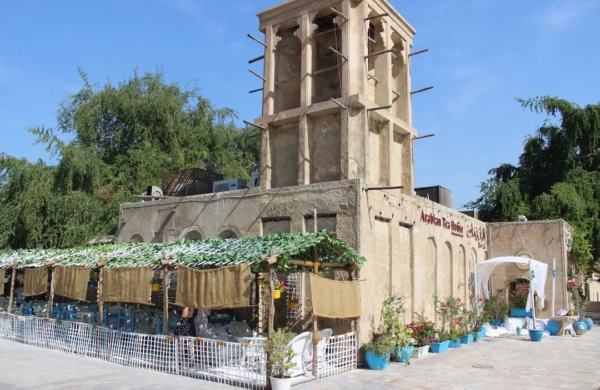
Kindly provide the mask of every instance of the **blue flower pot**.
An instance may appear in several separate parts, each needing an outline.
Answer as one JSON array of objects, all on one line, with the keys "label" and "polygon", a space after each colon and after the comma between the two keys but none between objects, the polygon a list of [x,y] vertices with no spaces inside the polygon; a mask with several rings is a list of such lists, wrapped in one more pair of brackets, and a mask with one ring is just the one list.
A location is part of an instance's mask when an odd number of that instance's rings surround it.
[{"label": "blue flower pot", "polygon": [[461,344],[461,340],[459,337],[458,339],[452,340],[449,341],[449,348],[460,348]]},{"label": "blue flower pot", "polygon": [[414,348],[413,346],[409,346],[401,348],[397,348],[396,353],[396,361],[407,364],[409,363],[411,358],[413,354]]},{"label": "blue flower pot", "polygon": [[491,321],[491,325],[497,327],[501,327],[503,325],[503,321],[502,320],[492,319]]},{"label": "blue flower pot", "polygon": [[573,324],[573,328],[576,334],[579,335],[584,335],[587,330],[587,324],[583,321],[578,321]]},{"label": "blue flower pot", "polygon": [[481,340],[486,337],[486,333],[484,329],[482,329],[477,332],[476,332],[474,336],[475,336],[475,341],[477,342]]},{"label": "blue flower pot", "polygon": [[365,351],[365,358],[369,369],[374,370],[384,370],[388,367],[390,358],[390,354],[382,356],[375,353],[371,351]]},{"label": "blue flower pot", "polygon": [[461,344],[472,344],[474,340],[474,335],[472,334],[469,334],[462,336],[460,339]]},{"label": "blue flower pot", "polygon": [[510,311],[510,317],[519,318],[527,318],[527,317],[531,318],[532,316],[532,311],[526,311],[525,309],[515,308],[511,308]]},{"label": "blue flower pot", "polygon": [[430,348],[430,351],[433,353],[442,353],[448,351],[450,341],[445,341],[443,342],[437,342],[432,344]]},{"label": "blue flower pot", "polygon": [[582,321],[587,325],[587,329],[588,331],[592,330],[594,324],[592,319],[590,318],[586,318]]},{"label": "blue flower pot", "polygon": [[550,335],[554,336],[558,335],[559,332],[561,328],[561,326],[559,322],[555,320],[549,320],[547,324],[546,328],[550,333]]},{"label": "blue flower pot", "polygon": [[529,329],[529,335],[531,340],[535,342],[541,342],[542,339],[544,334],[544,331],[539,329]]}]

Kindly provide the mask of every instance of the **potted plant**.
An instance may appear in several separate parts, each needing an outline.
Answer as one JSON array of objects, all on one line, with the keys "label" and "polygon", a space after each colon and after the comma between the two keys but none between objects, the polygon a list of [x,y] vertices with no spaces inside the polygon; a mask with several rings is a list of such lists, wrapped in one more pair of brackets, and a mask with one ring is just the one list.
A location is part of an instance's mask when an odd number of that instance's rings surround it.
[{"label": "potted plant", "polygon": [[508,306],[505,300],[498,296],[491,296],[485,303],[483,307],[483,311],[485,316],[489,319],[492,325],[497,327],[502,325],[505,318],[508,312]]},{"label": "potted plant", "polygon": [[410,360],[413,354],[415,341],[413,337],[412,330],[408,327],[402,323],[398,323],[394,329],[393,336],[396,349],[395,352],[396,360],[401,363],[410,364]]},{"label": "potted plant", "polygon": [[451,348],[460,348],[461,346],[461,338],[463,335],[459,328],[456,326],[454,326],[449,329],[448,333],[449,343],[448,347]]},{"label": "potted plant", "polygon": [[474,317],[473,321],[473,325],[474,341],[478,342],[479,341],[484,338],[485,338],[485,331],[484,326],[485,322],[486,322],[484,317],[480,315],[475,314]]},{"label": "potted plant", "polygon": [[275,279],[273,286],[274,286],[272,294],[273,294],[273,299],[280,299],[287,288],[287,286],[284,280],[280,279]]},{"label": "potted plant", "polygon": [[294,334],[288,330],[281,328],[272,333],[265,344],[265,349],[268,355],[268,361],[270,368],[270,381],[272,390],[289,390],[291,387],[291,378],[290,371],[295,365],[293,362],[294,352],[289,345],[290,341],[294,338]]},{"label": "potted plant", "polygon": [[[443,301],[436,299],[436,303],[437,311],[441,318],[442,326],[439,334],[444,336],[450,341],[448,347],[451,348],[459,348],[461,343],[460,340],[462,333],[460,329],[461,315],[464,310],[464,306],[460,299],[453,297],[449,297]],[[446,341],[440,339],[441,342]]]},{"label": "potted plant", "polygon": [[474,326],[476,315],[475,311],[468,310],[464,307],[461,314],[459,317],[459,323],[460,329],[462,333],[461,340],[461,344],[469,344],[473,343],[474,339]]},{"label": "potted plant", "polygon": [[408,364],[412,355],[414,341],[412,337],[412,331],[402,322],[401,318],[404,312],[404,297],[396,296],[392,296],[384,301],[381,312],[383,329],[383,334],[388,336],[394,345],[394,354],[397,361]]},{"label": "potted plant", "polygon": [[412,332],[412,336],[415,341],[415,347],[413,353],[413,358],[419,359],[427,355],[431,345],[435,338],[435,328],[433,323],[417,313],[416,320],[408,325]]},{"label": "potted plant", "polygon": [[363,350],[368,367],[372,370],[385,370],[389,364],[391,354],[394,349],[394,343],[389,336],[380,336],[377,340],[363,346]]},{"label": "potted plant", "polygon": [[432,353],[442,353],[448,351],[449,346],[450,342],[450,337],[447,331],[441,330],[437,330],[435,340],[431,345],[430,349]]}]

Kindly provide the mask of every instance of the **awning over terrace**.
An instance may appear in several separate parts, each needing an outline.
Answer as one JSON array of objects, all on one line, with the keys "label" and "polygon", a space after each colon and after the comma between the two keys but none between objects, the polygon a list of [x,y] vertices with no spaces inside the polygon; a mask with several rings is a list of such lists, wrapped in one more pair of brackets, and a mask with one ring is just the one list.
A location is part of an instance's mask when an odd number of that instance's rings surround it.
[{"label": "awning over terrace", "polygon": [[[530,285],[533,290],[540,298],[540,308],[544,309],[545,287],[547,271],[548,265],[539,261],[527,258],[511,256],[509,257],[501,257],[490,259],[476,265],[476,275],[478,286],[484,294],[486,298],[490,298],[489,281],[493,272],[496,267],[508,264],[521,264],[530,266]],[[529,293],[526,308],[526,310],[531,310],[533,305],[531,298],[532,294]]]},{"label": "awning over terrace", "polygon": [[[365,259],[329,231],[313,234],[275,234],[262,237],[250,237],[238,239],[176,242],[165,244],[129,244],[103,245],[66,249],[44,250],[21,250],[0,253],[0,269],[12,268],[13,273],[9,303],[12,309],[15,274],[17,270],[25,269],[25,295],[34,296],[46,293],[48,276],[52,282],[47,306],[52,307],[54,294],[81,301],[85,291],[85,285],[90,274],[80,270],[99,269],[98,296],[99,318],[102,323],[104,303],[114,302],[150,304],[151,282],[157,269],[161,269],[163,284],[163,322],[168,318],[168,287],[170,271],[177,271],[178,288],[175,305],[208,308],[236,308],[249,306],[249,293],[250,273],[268,273],[269,291],[274,291],[274,278],[277,271],[293,271],[297,269],[307,269],[318,275],[321,268],[343,268],[350,274],[364,263]],[[344,318],[360,316],[360,296],[357,283],[329,281],[313,298],[321,316],[333,318]],[[322,294],[331,294],[332,289],[353,300],[342,310]],[[269,330],[273,330],[274,301],[271,292],[269,314]]]},{"label": "awning over terrace", "polygon": [[47,266],[49,262],[59,265],[96,268],[101,258],[105,267],[120,267],[161,266],[163,259],[169,259],[173,265],[182,265],[195,269],[208,269],[245,263],[256,266],[270,259],[277,258],[276,269],[288,269],[297,263],[289,260],[298,260],[313,259],[313,249],[319,252],[319,261],[351,266],[361,266],[366,260],[350,248],[346,243],[327,231],[315,234],[275,234],[262,237],[251,237],[223,240],[187,241],[164,244],[137,244],[123,243],[112,245],[102,245],[63,249],[32,249],[0,252],[0,269],[16,265],[17,269]]}]

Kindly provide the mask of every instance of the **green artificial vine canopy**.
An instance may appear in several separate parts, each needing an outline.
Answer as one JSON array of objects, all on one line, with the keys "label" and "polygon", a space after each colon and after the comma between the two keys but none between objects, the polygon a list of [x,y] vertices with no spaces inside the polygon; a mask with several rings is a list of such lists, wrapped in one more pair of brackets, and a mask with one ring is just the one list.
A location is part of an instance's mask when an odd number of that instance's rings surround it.
[{"label": "green artificial vine canopy", "polygon": [[50,261],[60,265],[80,266],[92,268],[96,267],[101,258],[105,259],[104,266],[112,267],[160,266],[162,261],[166,257],[176,264],[180,264],[197,269],[213,268],[244,263],[252,264],[254,271],[262,270],[263,262],[270,257],[277,257],[279,260],[275,267],[279,270],[289,270],[294,267],[288,264],[288,260],[293,259],[305,260],[312,259],[314,250],[318,251],[320,261],[335,262],[344,265],[364,265],[365,259],[353,250],[344,242],[328,231],[318,233],[294,234],[287,233],[270,235],[262,237],[250,237],[223,240],[219,239],[196,241],[181,241],[163,244],[128,243],[110,244],[62,249],[34,249],[0,252],[0,268],[12,266],[16,262],[18,268],[45,266]]}]

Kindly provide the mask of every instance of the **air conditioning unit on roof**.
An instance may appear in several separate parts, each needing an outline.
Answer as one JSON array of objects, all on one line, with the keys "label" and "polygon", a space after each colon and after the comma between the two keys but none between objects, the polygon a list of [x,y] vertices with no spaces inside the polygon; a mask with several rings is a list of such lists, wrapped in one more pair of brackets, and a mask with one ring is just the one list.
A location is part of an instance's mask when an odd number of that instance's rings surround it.
[{"label": "air conditioning unit on roof", "polygon": [[217,181],[213,182],[213,193],[222,192],[233,191],[247,188],[247,184],[244,179],[236,178],[238,179],[233,179]]}]

